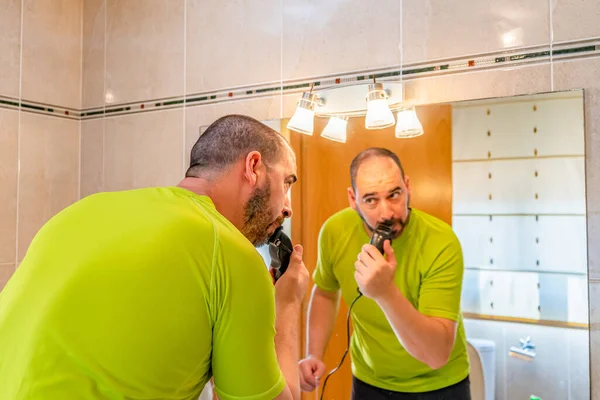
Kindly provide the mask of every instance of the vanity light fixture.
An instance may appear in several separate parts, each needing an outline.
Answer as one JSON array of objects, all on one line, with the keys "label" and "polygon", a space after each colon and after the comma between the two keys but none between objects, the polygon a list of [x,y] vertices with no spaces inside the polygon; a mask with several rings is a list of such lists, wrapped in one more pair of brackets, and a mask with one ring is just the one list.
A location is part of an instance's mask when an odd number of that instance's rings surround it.
[{"label": "vanity light fixture", "polygon": [[[288,129],[312,136],[314,129],[314,117],[326,117],[331,118],[320,136],[342,143],[346,143],[346,128],[349,117],[365,116],[365,127],[370,130],[381,129],[396,125],[396,137],[401,138],[415,137],[423,134],[423,128],[417,117],[414,107],[408,108],[403,103],[403,82],[392,81],[377,82],[373,76],[373,83],[362,83],[340,84],[315,90],[312,84],[309,92],[304,92],[298,104],[294,114],[287,124]],[[393,116],[398,111],[397,121]]]}]

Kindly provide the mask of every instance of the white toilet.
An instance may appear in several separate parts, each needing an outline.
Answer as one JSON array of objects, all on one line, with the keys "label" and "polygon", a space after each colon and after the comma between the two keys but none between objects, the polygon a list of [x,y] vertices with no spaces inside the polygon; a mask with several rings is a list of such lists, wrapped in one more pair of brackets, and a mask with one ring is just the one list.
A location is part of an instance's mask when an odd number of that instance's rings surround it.
[{"label": "white toilet", "polygon": [[494,400],[495,396],[495,343],[491,340],[471,338],[467,338],[467,348],[470,364],[470,378],[471,394],[472,400]]}]

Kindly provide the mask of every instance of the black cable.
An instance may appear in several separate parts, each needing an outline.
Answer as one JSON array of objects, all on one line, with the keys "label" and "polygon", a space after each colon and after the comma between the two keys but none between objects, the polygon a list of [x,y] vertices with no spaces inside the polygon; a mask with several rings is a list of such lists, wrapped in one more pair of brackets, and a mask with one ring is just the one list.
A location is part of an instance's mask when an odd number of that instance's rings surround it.
[{"label": "black cable", "polygon": [[328,380],[330,376],[338,370],[342,365],[346,357],[349,350],[350,344],[350,320],[351,312],[352,308],[358,299],[364,295],[357,289],[359,294],[352,302],[348,310],[346,328],[347,326],[347,347],[342,357],[340,362],[337,367],[332,370],[327,376],[323,384],[323,387],[321,393],[320,400],[322,400],[325,392],[325,388]]}]

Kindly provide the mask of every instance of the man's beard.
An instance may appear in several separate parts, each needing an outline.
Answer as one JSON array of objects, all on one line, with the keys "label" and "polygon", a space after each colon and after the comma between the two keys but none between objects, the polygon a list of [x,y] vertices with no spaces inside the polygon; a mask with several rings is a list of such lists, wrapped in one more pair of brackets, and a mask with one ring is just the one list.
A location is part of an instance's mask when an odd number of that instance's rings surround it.
[{"label": "man's beard", "polygon": [[[407,207],[408,211],[407,216],[404,220],[399,218],[391,218],[393,219],[378,221],[381,222],[388,222],[392,224],[392,226],[400,225],[400,230],[393,228],[393,238],[395,239],[401,235],[409,221],[411,212],[410,205],[410,196],[411,195],[407,194]],[[371,234],[374,232],[376,227],[372,227],[366,220],[360,209],[359,205],[357,203],[357,208],[356,210],[361,219],[366,227],[367,227]]]},{"label": "man's beard", "polygon": [[283,224],[283,218],[276,219],[271,215],[270,210],[271,187],[269,178],[268,177],[264,188],[256,188],[244,208],[244,224],[241,230],[242,234],[256,247],[266,244],[269,234],[268,229],[276,220],[279,224]]}]

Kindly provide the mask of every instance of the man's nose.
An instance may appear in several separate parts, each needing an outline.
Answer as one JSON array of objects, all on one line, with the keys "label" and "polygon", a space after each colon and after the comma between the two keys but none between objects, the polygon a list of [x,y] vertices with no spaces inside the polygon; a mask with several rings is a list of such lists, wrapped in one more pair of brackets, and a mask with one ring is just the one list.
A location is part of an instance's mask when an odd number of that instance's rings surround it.
[{"label": "man's nose", "polygon": [[285,197],[284,206],[282,212],[284,218],[290,218],[293,214],[293,212],[291,204],[291,200],[289,196],[287,194]]},{"label": "man's nose", "polygon": [[394,212],[391,205],[387,200],[385,200],[380,203],[380,218],[383,220],[389,220],[393,218]]}]

